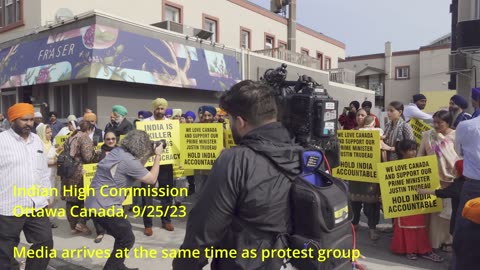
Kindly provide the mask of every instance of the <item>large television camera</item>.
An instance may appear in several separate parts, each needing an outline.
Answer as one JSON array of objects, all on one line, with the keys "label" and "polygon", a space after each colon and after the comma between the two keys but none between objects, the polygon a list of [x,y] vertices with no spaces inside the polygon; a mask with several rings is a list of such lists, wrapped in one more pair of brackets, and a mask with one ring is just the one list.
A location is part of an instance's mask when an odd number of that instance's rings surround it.
[{"label": "large television camera", "polygon": [[338,110],[338,100],[334,100],[323,86],[319,84],[313,79],[305,75],[299,76],[298,81],[287,81],[287,64],[282,64],[279,68],[266,70],[261,80],[265,82],[273,88],[277,97],[278,113],[278,120],[282,122],[292,134],[295,138],[297,142],[306,148],[314,148],[322,150],[325,154],[332,168],[339,166],[339,146],[337,138],[337,134],[338,124],[337,120]]}]

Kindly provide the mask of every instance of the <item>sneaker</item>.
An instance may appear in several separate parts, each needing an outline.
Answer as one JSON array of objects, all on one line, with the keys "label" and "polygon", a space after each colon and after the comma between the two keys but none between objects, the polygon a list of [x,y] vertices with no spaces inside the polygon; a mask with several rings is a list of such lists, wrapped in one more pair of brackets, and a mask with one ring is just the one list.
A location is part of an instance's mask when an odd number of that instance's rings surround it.
[{"label": "sneaker", "polygon": [[174,226],[170,223],[166,224],[162,224],[162,228],[163,228],[168,231],[174,231]]},{"label": "sneaker", "polygon": [[144,229],[144,235],[148,236],[152,236],[153,235],[153,231],[151,227],[148,227]]}]

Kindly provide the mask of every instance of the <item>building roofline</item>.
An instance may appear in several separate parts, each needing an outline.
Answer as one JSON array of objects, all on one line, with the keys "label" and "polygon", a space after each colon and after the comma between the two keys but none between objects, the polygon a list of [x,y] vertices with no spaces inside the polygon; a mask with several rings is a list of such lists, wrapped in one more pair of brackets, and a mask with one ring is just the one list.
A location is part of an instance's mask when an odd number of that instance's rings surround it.
[{"label": "building roofline", "polygon": [[354,61],[365,60],[370,59],[383,58],[385,57],[384,53],[379,53],[377,54],[362,55],[358,56],[346,57],[344,61],[341,62],[344,62]]},{"label": "building roofline", "polygon": [[[272,12],[271,11],[260,6],[254,3],[244,0],[227,0],[230,2],[238,5],[249,10],[257,13],[264,16],[286,25],[288,24],[288,20],[285,18]],[[312,29],[297,22],[296,30],[300,31],[306,34],[310,35],[340,48],[345,49],[346,45],[342,42],[335,39],[317,31]]]},{"label": "building roofline", "polygon": [[435,45],[429,45],[420,47],[420,51],[426,51],[435,50],[446,49],[451,48],[451,44],[447,43],[449,44]]},{"label": "building roofline", "polygon": [[[431,46],[433,45],[423,46],[416,50],[410,50],[394,52],[393,51],[392,56],[401,56],[418,54],[423,51],[438,50],[446,49],[450,48],[451,44],[441,44],[443,45],[439,45]],[[381,58],[385,58],[385,57],[384,53],[380,53],[376,54],[363,55],[347,57],[342,61],[338,62],[343,62],[356,61],[374,59]]]}]

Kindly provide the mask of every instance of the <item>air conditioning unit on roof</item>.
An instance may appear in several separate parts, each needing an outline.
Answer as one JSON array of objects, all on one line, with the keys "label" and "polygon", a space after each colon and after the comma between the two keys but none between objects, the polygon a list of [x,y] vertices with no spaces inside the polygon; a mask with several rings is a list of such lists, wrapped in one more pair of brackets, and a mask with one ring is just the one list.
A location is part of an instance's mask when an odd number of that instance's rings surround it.
[{"label": "air conditioning unit on roof", "polygon": [[164,29],[175,32],[179,33],[192,37],[196,37],[207,40],[211,38],[213,34],[212,32],[205,30],[192,27],[171,21],[164,21],[157,23],[151,25],[157,27]]}]

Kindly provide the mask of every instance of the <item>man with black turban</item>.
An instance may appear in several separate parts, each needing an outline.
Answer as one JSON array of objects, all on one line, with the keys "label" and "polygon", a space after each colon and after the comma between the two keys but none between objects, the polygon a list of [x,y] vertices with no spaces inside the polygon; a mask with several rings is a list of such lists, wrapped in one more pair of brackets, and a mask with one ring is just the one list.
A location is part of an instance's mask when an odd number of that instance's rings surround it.
[{"label": "man with black turban", "polygon": [[454,121],[451,128],[456,129],[456,128],[461,121],[467,120],[471,119],[471,115],[465,112],[465,111],[468,107],[468,101],[460,95],[453,95],[450,100],[449,105],[449,110],[453,117]]}]

